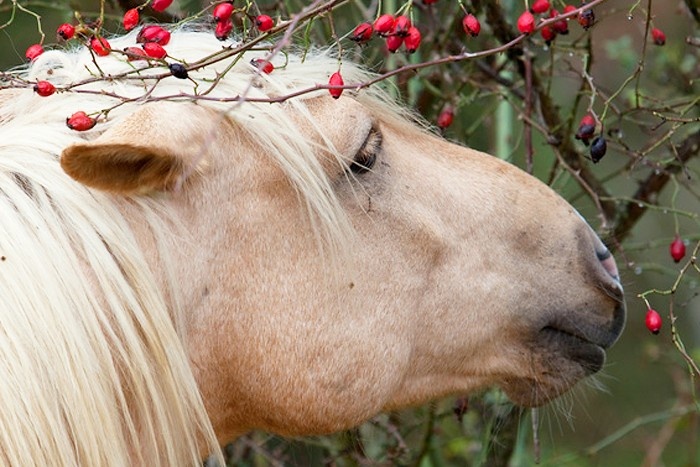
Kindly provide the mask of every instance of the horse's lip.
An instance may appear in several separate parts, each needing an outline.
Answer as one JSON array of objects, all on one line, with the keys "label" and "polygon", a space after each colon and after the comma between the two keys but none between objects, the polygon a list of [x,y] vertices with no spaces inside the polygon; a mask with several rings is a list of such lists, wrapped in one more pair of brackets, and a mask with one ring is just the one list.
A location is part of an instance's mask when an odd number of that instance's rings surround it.
[{"label": "horse's lip", "polygon": [[604,366],[606,355],[605,350],[611,343],[611,339],[607,338],[603,339],[601,333],[594,333],[595,340],[584,336],[577,332],[570,332],[569,330],[553,326],[546,326],[540,330],[539,335],[540,342],[561,356],[578,363],[589,375],[598,371]]}]

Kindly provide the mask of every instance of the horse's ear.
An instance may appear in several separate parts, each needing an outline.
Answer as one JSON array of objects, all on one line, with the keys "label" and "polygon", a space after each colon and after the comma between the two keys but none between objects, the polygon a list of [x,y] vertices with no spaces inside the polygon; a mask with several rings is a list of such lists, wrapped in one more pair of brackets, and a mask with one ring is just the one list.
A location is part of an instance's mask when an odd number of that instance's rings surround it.
[{"label": "horse's ear", "polygon": [[217,123],[213,112],[191,103],[157,102],[142,106],[134,113],[115,125],[93,141],[72,145],[65,149],[61,156],[61,166],[68,175],[87,186],[107,191],[128,194],[172,189],[182,184],[188,176],[203,169],[206,162],[205,152],[209,146],[206,142],[207,135],[213,135],[212,126]]}]

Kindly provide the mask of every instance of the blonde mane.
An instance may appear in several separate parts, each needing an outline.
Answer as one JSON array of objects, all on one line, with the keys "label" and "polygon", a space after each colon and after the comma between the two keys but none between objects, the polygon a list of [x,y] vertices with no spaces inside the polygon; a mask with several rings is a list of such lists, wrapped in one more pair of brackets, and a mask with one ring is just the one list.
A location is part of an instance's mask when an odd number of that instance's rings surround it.
[{"label": "blonde mane", "polygon": [[[43,98],[28,89],[2,91],[9,97],[0,95],[0,329],[0,408],[0,464],[25,465],[29,456],[35,465],[200,465],[203,445],[221,460],[221,452],[189,365],[182,330],[177,324],[182,315],[174,285],[162,291],[114,198],[79,185],[61,171],[57,157],[66,146],[97,137],[142,102],[147,91],[151,99],[194,92],[194,82],[171,77],[155,80],[111,80],[106,78],[143,66],[117,54],[95,58],[84,48],[71,52],[47,51],[19,76],[30,82],[47,79],[59,88],[97,76],[103,78],[81,86],[74,91],[104,91],[135,100],[112,109],[105,120],[88,132],[68,131],[64,120],[75,111],[95,112],[114,106],[121,101],[107,95],[62,92]],[[220,102],[216,98],[244,95],[250,98],[275,97],[325,82],[338,65],[337,59],[320,52],[301,57],[280,55],[273,59],[276,69],[271,75],[259,74],[249,61],[267,52],[249,52],[232,66],[233,58],[189,74],[202,91],[220,79],[201,104],[217,108],[256,138],[296,186],[312,217],[329,238],[340,238],[349,227],[317,158],[315,144],[300,138],[297,125],[288,117],[291,111],[303,117],[323,136],[305,106],[304,99],[328,93],[323,89],[280,104]],[[211,33],[179,31],[166,48],[170,57],[190,63],[223,48]],[[174,228],[156,195],[126,200],[148,220],[155,238]],[[361,98],[386,107],[385,112],[398,115],[397,107],[377,89],[363,91]],[[365,71],[348,63],[342,66],[346,82],[360,82],[369,78]],[[135,44],[135,34],[109,40],[116,51]],[[164,74],[165,67],[145,70],[140,76]],[[184,116],[166,116],[154,125],[168,125],[168,118],[188,118]]]}]

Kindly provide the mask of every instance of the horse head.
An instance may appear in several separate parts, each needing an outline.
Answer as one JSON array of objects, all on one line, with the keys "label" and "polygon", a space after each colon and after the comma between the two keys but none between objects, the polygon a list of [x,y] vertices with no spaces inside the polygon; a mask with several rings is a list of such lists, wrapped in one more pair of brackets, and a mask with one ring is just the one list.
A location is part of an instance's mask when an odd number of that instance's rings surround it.
[{"label": "horse head", "polygon": [[[223,442],[254,428],[289,435],[328,433],[354,426],[380,412],[413,405],[444,396],[499,385],[518,405],[539,406],[567,391],[579,380],[603,368],[605,353],[621,333],[625,317],[622,289],[615,263],[607,249],[575,209],[544,184],[509,163],[437,137],[378,90],[344,93],[339,100],[319,91],[279,104],[255,101],[256,96],[278,96],[294,88],[325,81],[338,62],[323,56],[290,63],[266,77],[247,68],[248,60],[221,79],[221,87],[204,99],[164,98],[120,107],[107,122],[59,147],[65,181],[86,198],[95,197],[123,217],[151,275],[162,297],[219,442]],[[178,42],[199,53],[218,47],[203,35],[183,32],[181,40],[174,34],[170,54],[179,58]],[[346,64],[346,80],[363,79],[365,72]],[[249,101],[232,103],[224,98],[250,92]],[[113,257],[120,239],[104,240]],[[96,277],[93,264],[80,264]],[[97,290],[98,303],[106,292]]]}]

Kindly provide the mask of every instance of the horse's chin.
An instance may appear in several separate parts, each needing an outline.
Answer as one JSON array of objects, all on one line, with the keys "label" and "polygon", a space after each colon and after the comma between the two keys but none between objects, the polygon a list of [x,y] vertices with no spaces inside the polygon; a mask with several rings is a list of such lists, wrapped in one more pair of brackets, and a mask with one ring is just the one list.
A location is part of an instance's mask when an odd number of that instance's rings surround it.
[{"label": "horse's chin", "polygon": [[606,356],[605,350],[610,344],[609,339],[598,339],[594,342],[578,335],[551,326],[547,326],[540,330],[531,350],[532,359],[530,368],[534,375],[520,377],[508,378],[502,382],[502,387],[508,396],[515,404],[526,407],[535,407],[543,405],[564,393],[582,379],[601,370],[605,362]]}]

